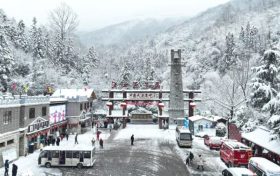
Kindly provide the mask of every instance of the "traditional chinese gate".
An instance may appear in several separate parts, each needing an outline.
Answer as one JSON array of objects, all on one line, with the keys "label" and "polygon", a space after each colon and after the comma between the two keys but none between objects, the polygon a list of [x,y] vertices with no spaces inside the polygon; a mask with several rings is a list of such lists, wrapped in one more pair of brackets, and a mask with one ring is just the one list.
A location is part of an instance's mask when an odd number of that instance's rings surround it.
[{"label": "traditional chinese gate", "polygon": [[[123,112],[123,128],[127,127],[126,126],[126,121],[127,115],[126,114],[127,105],[154,105],[158,107],[158,118],[159,128],[162,128],[162,125],[163,121],[169,122],[169,117],[163,116],[162,109],[163,111],[164,106],[164,102],[168,102],[171,100],[168,98],[164,98],[169,96],[170,92],[170,90],[160,90],[162,89],[154,90],[137,90],[131,89],[133,90],[125,89],[111,89],[109,90],[102,90],[102,92],[107,94],[110,97],[106,98],[102,98],[102,101],[107,101],[106,105],[107,105],[109,110],[109,114],[107,115],[111,116],[114,109],[114,104],[115,102],[119,102]],[[186,98],[184,98],[184,102],[188,102],[189,112],[188,116],[191,117],[194,113],[193,109],[195,106],[195,102],[201,101],[201,99],[196,99],[195,100],[194,95],[202,92],[199,90],[183,90],[183,94],[186,94]],[[112,87],[114,87],[114,83],[113,81]]]}]

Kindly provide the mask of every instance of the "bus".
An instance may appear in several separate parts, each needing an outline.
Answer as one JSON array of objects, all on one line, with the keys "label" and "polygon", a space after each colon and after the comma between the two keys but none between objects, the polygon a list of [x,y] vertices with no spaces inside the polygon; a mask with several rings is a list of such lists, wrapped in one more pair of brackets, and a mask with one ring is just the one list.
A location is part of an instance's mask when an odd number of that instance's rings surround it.
[{"label": "bus", "polygon": [[176,140],[179,146],[192,147],[192,135],[189,129],[183,126],[177,126],[176,129]]},{"label": "bus", "polygon": [[257,175],[258,176],[280,176],[280,166],[270,161],[265,158],[259,157],[251,157],[249,161],[248,166],[249,170],[250,170],[256,173]]},{"label": "bus", "polygon": [[49,168],[53,166],[77,166],[79,169],[85,166],[88,167],[93,166],[96,160],[95,157],[95,147],[93,146],[88,146],[76,145],[74,146],[48,146],[43,149],[40,154],[38,160],[38,165],[43,166]]}]

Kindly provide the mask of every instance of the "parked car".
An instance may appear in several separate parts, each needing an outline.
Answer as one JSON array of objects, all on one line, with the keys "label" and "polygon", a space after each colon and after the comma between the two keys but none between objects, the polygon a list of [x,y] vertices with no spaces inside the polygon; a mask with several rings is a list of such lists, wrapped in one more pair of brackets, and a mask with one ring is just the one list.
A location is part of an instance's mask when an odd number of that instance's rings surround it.
[{"label": "parked car", "polygon": [[280,166],[270,161],[265,158],[259,157],[251,157],[249,161],[248,167],[249,169],[257,174],[257,176],[280,176]]},{"label": "parked car", "polygon": [[220,157],[222,161],[224,161],[227,166],[232,167],[236,167],[243,166],[247,167],[248,165],[249,160],[252,156],[252,149],[249,147],[239,142],[233,141],[226,141],[224,142],[223,142],[221,147],[220,150]]},{"label": "parked car", "polygon": [[238,168],[228,168],[223,170],[222,173],[223,176],[258,176],[255,173],[246,168],[240,168],[236,167]]},{"label": "parked car", "polygon": [[223,138],[219,137],[214,137],[206,136],[204,139],[204,144],[208,146],[209,146],[210,149],[220,149],[220,146],[221,148]]}]

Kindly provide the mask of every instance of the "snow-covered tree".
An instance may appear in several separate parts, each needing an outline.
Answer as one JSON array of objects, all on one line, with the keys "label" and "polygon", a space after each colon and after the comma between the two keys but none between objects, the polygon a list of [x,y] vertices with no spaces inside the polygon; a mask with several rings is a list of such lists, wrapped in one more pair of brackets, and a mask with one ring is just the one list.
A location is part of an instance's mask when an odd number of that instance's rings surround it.
[{"label": "snow-covered tree", "polygon": [[118,85],[120,85],[124,87],[125,87],[129,86],[132,80],[130,79],[132,79],[132,75],[131,70],[128,63],[126,63],[123,68],[122,68],[120,77],[118,83]]},{"label": "snow-covered tree", "polygon": [[219,70],[223,75],[226,71],[226,70],[230,69],[231,66],[235,65],[237,61],[236,58],[236,54],[234,52],[236,45],[234,39],[234,35],[231,33],[229,33],[226,37],[226,46],[224,55],[222,59],[220,60],[219,65]]},{"label": "snow-covered tree", "polygon": [[83,79],[85,83],[88,83],[89,81],[90,74],[93,69],[97,67],[99,60],[98,62],[98,57],[96,51],[94,47],[90,47],[92,48],[89,48],[87,55],[83,57],[83,61],[82,61],[83,63],[81,64],[82,68],[80,68],[80,72],[82,72]]},{"label": "snow-covered tree", "polygon": [[0,26],[0,76],[0,89],[3,91],[7,91],[8,87],[8,82],[10,78],[12,70],[13,70],[14,63],[14,59],[11,52],[10,47],[5,37],[4,32],[3,26]]},{"label": "snow-covered tree", "polygon": [[17,33],[15,37],[16,38],[15,41],[15,46],[16,48],[20,48],[24,50],[26,53],[28,50],[28,43],[25,29],[25,25],[23,20],[20,20],[17,25]]},{"label": "snow-covered tree", "polygon": [[[252,68],[256,72],[256,76],[252,81],[252,92],[250,97],[252,106],[260,110],[271,100],[276,96],[279,89],[280,80],[279,79],[279,69],[280,67],[279,52],[274,50],[267,50],[261,60],[262,65],[257,67]],[[270,110],[273,115],[274,111],[275,110]]]}]

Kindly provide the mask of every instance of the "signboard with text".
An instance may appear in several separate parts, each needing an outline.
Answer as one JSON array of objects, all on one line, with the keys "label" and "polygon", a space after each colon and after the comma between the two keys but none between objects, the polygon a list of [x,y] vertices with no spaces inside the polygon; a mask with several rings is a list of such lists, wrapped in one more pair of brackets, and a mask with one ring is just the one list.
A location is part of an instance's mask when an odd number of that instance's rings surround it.
[{"label": "signboard with text", "polygon": [[129,93],[127,98],[129,99],[138,100],[144,100],[155,99],[159,99],[159,94],[155,93]]}]

